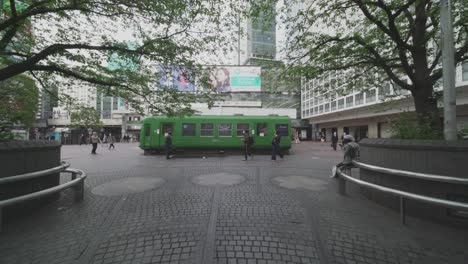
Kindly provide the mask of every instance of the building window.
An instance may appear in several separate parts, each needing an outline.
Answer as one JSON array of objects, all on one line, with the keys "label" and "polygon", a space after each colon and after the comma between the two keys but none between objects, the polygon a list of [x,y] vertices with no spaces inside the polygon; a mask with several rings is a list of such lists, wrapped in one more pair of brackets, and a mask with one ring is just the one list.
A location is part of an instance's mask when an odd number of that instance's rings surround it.
[{"label": "building window", "polygon": [[319,107],[319,113],[323,113],[323,109],[324,107],[325,106],[321,105]]},{"label": "building window", "polygon": [[374,88],[373,90],[367,91],[366,94],[366,103],[370,103],[376,101],[376,91]]},{"label": "building window", "polygon": [[219,124],[219,136],[231,136],[232,124],[228,123],[223,123],[225,124]]},{"label": "building window", "polygon": [[346,107],[352,107],[354,102],[353,101],[353,96],[349,96],[347,97],[346,98]]},{"label": "building window", "polygon": [[200,133],[201,131],[201,136],[213,136],[214,134],[214,124],[203,124],[202,122],[201,127]]},{"label": "building window", "polygon": [[317,105],[314,109],[314,113],[317,114],[318,114],[318,107]]},{"label": "building window", "polygon": [[391,87],[390,83],[385,83],[383,86],[379,87],[379,100],[384,100],[387,96],[391,95]]},{"label": "building window", "polygon": [[191,123],[183,123],[182,126],[182,136],[195,136],[195,124]]},{"label": "building window", "polygon": [[364,95],[361,91],[361,93],[355,95],[355,103],[356,105],[360,105],[364,103]]},{"label": "building window", "polygon": [[[267,135],[267,123],[258,123],[257,126],[257,136],[261,136],[262,137]],[[305,114],[305,111],[304,112]]]},{"label": "building window", "polygon": [[237,124],[237,136],[241,136],[243,135],[243,131],[246,130],[248,131],[249,129],[249,124]]},{"label": "building window", "polygon": [[116,97],[114,96],[112,100],[112,106],[113,104],[112,110],[118,110],[118,99],[119,101],[118,97]]},{"label": "building window", "polygon": [[330,103],[326,103],[325,106],[325,112],[329,112],[330,110]]},{"label": "building window", "polygon": [[288,125],[286,124],[277,124],[276,126],[276,130],[279,135],[282,136],[289,136],[289,132]]},{"label": "building window", "polygon": [[339,99],[338,102],[338,109],[343,109],[344,107],[344,99]]},{"label": "building window", "polygon": [[462,67],[462,80],[464,81],[468,81],[468,61],[464,61],[466,62],[463,62]]},{"label": "building window", "polygon": [[331,104],[331,111],[335,111],[337,106],[337,102],[336,101],[332,101]]}]

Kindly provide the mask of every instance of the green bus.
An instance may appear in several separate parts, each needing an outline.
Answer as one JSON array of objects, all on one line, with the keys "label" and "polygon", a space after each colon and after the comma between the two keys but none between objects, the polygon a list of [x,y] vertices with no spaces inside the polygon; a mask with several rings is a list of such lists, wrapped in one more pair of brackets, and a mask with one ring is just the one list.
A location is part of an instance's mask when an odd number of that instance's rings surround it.
[{"label": "green bus", "polygon": [[193,149],[206,149],[218,151],[224,151],[232,149],[243,149],[244,145],[242,140],[243,136],[242,131],[248,130],[254,139],[253,149],[271,149],[271,143],[276,130],[282,136],[280,147],[283,151],[288,151],[291,146],[291,119],[287,116],[199,116],[177,117],[154,116],[146,118],[143,122],[140,137],[140,148],[143,149],[145,154],[156,152],[164,152],[166,133],[172,132],[172,148],[177,151],[181,151]]}]

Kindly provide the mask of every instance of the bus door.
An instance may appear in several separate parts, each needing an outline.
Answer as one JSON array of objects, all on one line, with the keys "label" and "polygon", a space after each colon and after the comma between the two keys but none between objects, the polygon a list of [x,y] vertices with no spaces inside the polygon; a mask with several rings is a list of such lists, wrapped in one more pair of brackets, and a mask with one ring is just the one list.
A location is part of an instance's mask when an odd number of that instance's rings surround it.
[{"label": "bus door", "polygon": [[167,133],[172,132],[172,136],[174,136],[173,130],[174,124],[172,123],[162,123],[161,126],[161,132],[159,136],[159,146],[160,148],[164,148],[165,144],[165,141]]}]

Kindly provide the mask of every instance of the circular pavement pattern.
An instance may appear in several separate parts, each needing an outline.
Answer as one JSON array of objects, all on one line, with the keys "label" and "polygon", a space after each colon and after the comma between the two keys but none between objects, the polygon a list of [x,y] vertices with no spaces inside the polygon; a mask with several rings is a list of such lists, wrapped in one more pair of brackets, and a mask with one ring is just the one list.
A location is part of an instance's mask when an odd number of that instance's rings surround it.
[{"label": "circular pavement pattern", "polygon": [[128,178],[109,182],[99,185],[92,189],[92,193],[96,195],[105,196],[118,196],[128,194],[137,193],[152,189],[164,183],[164,179],[160,178],[149,178],[137,177]]},{"label": "circular pavement pattern", "polygon": [[192,181],[196,184],[208,186],[221,185],[231,185],[238,184],[244,181],[245,177],[241,175],[223,172],[218,173],[199,175],[192,178]]},{"label": "circular pavement pattern", "polygon": [[297,176],[294,175],[290,176],[282,176],[273,178],[272,181],[274,183],[281,187],[289,189],[305,189],[315,191],[321,191],[326,189],[327,182],[322,180],[312,178],[303,176]]}]

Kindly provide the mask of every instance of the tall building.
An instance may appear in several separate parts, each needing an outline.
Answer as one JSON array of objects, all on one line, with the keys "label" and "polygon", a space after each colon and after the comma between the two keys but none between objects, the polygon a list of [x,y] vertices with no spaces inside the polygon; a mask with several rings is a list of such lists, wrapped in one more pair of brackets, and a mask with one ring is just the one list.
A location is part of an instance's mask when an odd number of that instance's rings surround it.
[{"label": "tall building", "polygon": [[257,18],[251,18],[247,19],[247,37],[246,58],[244,62],[245,65],[256,65],[257,60],[275,60],[277,51],[276,46],[276,23],[274,14],[276,14],[276,5],[273,4],[261,12]]}]

